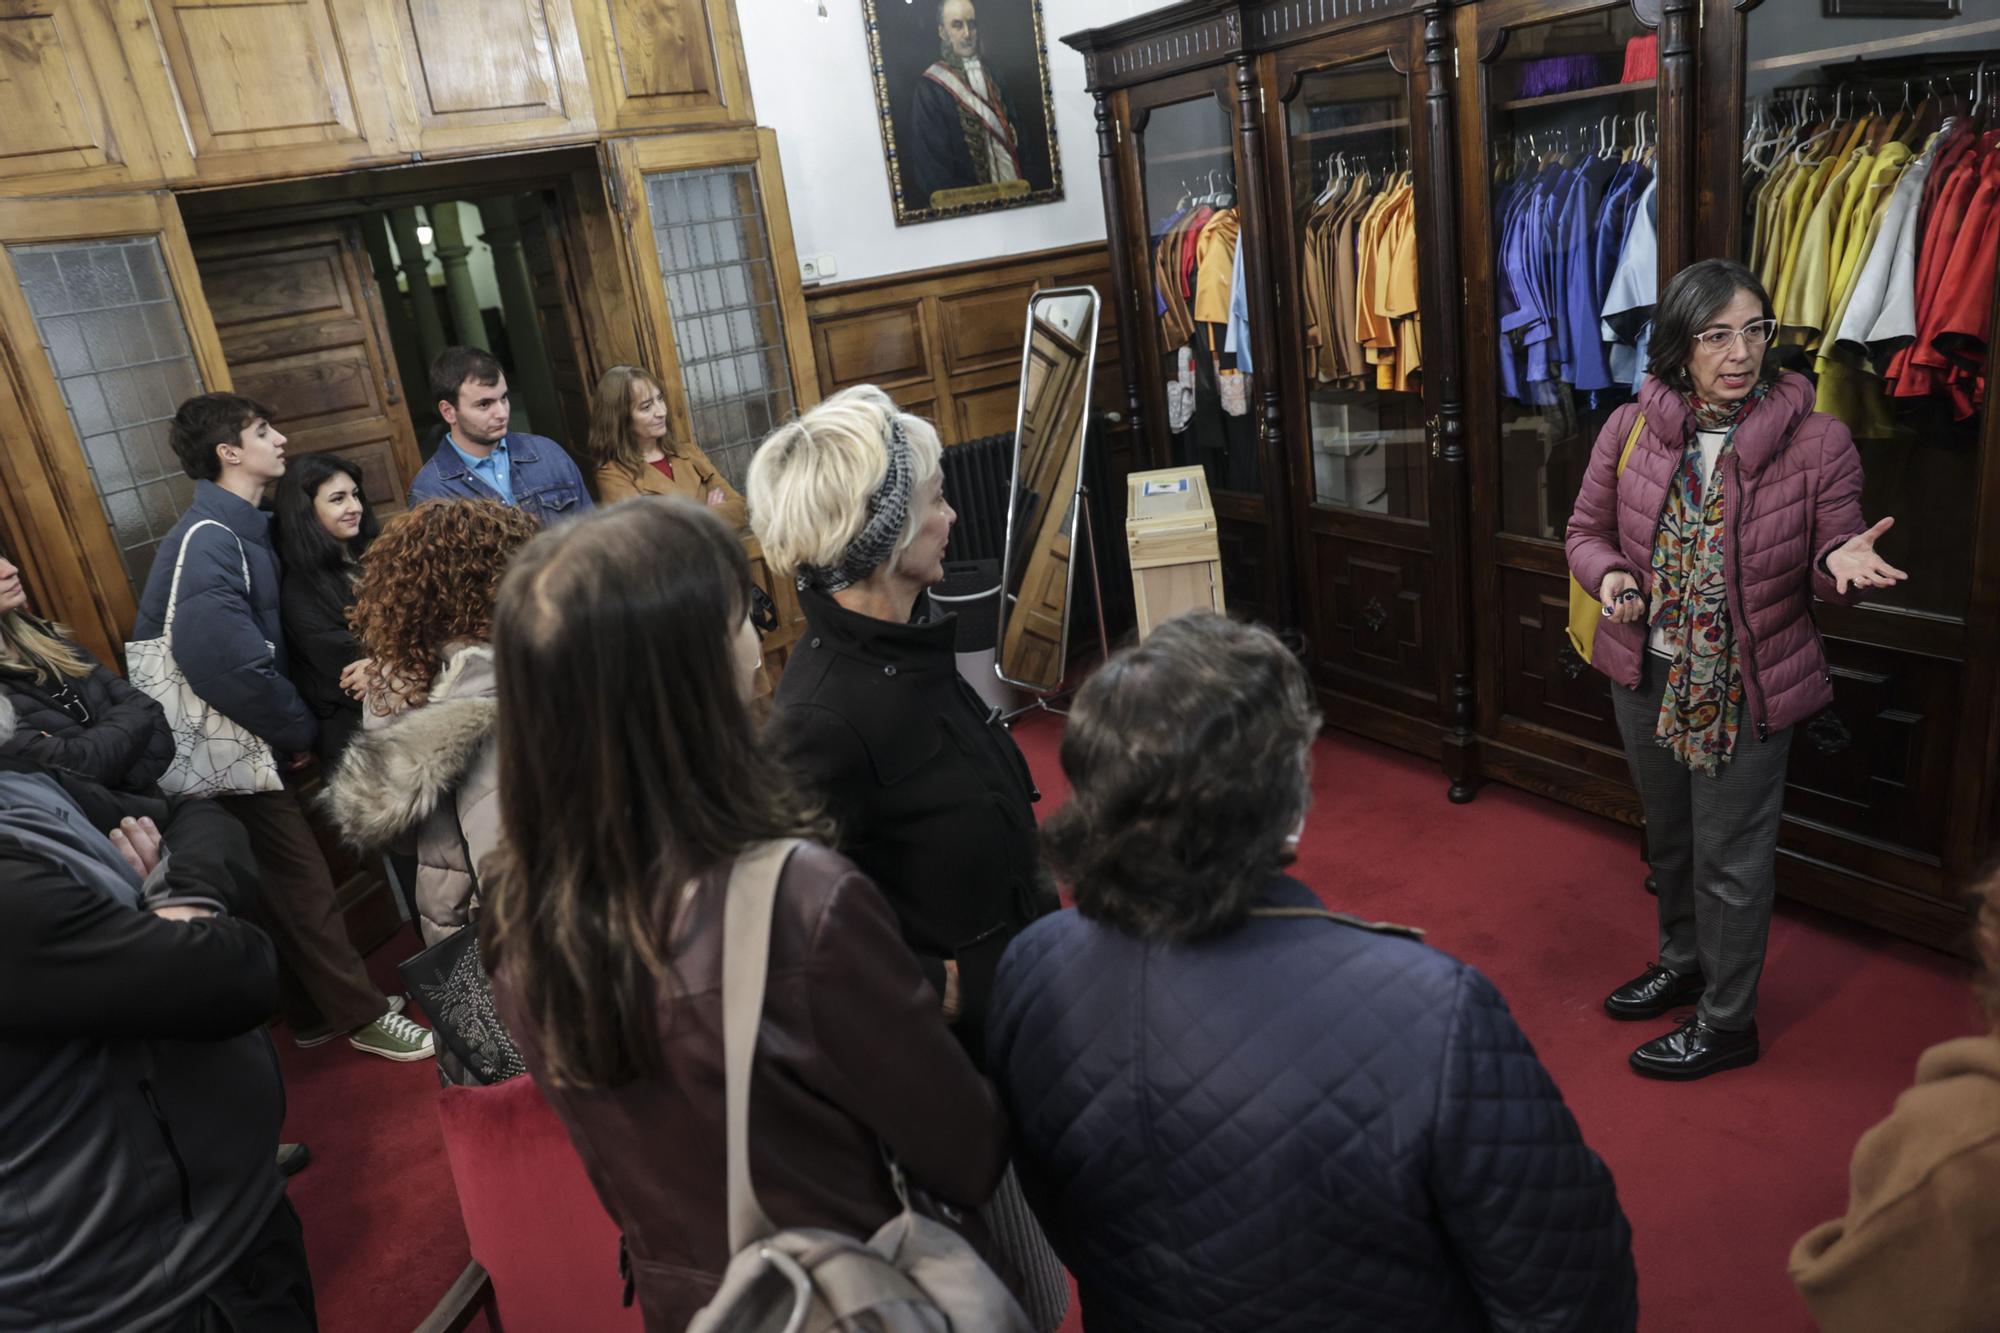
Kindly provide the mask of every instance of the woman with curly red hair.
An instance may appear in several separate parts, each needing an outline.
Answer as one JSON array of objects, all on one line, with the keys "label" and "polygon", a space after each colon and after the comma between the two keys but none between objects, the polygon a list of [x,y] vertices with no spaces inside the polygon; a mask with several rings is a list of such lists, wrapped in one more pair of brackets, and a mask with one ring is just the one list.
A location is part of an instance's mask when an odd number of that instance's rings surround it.
[{"label": "woman with curly red hair", "polygon": [[[489,641],[496,590],[511,559],[541,528],[523,512],[494,502],[449,499],[424,502],[390,525],[368,550],[357,589],[352,628],[375,668],[361,734],[350,744],[328,786],[327,804],[345,837],[358,846],[376,847],[416,839],[414,896],[424,942],[433,945],[465,926],[478,894],[478,862],[500,839],[494,744],[495,686]],[[521,1068],[502,1032],[481,1034],[478,1071],[439,1049],[440,1076],[462,1083]]]}]

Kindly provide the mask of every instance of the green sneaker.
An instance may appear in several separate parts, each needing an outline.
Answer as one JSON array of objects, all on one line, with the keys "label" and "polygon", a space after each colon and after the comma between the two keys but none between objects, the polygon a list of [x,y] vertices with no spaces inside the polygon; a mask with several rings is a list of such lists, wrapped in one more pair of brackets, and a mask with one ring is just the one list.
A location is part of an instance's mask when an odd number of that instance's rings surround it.
[{"label": "green sneaker", "polygon": [[392,1011],[370,1024],[356,1030],[349,1038],[349,1043],[354,1049],[399,1062],[411,1062],[434,1057],[433,1033],[405,1016]]},{"label": "green sneaker", "polygon": [[[300,1049],[313,1049],[347,1033],[323,1026],[302,1033],[295,1032],[294,1037],[295,1046]],[[407,997],[401,994],[388,996],[389,1012],[393,1014],[401,1014],[405,1008]]]}]

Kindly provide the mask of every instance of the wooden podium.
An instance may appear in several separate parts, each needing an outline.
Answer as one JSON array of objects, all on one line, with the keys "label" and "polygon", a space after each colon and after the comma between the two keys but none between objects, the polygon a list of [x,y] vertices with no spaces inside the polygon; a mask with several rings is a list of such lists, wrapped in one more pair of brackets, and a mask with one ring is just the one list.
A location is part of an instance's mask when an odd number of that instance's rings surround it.
[{"label": "wooden podium", "polygon": [[1212,610],[1220,614],[1226,610],[1215,513],[1204,471],[1198,466],[1133,473],[1129,475],[1126,532],[1133,579],[1138,636],[1142,640],[1160,623],[1191,610]]}]

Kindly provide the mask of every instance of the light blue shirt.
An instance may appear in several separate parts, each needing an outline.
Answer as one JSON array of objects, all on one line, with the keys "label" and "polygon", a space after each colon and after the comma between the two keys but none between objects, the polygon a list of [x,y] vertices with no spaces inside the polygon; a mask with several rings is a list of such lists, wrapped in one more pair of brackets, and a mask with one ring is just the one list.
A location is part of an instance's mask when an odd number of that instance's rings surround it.
[{"label": "light blue shirt", "polygon": [[1248,325],[1248,309],[1243,252],[1240,235],[1233,260],[1232,287],[1224,350],[1236,354],[1238,370],[1247,374],[1253,372],[1250,331]]},{"label": "light blue shirt", "polygon": [[448,431],[445,439],[463,461],[470,472],[499,495],[510,508],[516,503],[512,487],[510,459],[506,439],[502,438],[484,458],[476,458],[458,445]]}]

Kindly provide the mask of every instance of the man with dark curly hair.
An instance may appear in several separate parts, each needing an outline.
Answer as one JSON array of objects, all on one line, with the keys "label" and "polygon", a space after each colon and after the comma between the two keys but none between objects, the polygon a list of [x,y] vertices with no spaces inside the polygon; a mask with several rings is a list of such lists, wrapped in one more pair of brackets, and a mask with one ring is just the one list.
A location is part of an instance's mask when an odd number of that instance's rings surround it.
[{"label": "man with dark curly hair", "polygon": [[1014,939],[994,981],[985,1049],[1015,1133],[1021,1184],[1080,1289],[1091,1327],[1152,1333],[1328,1333],[1401,1328],[1436,1333],[1631,1333],[1638,1315],[1630,1232],[1611,1179],[1495,988],[1472,967],[1420,942],[1420,932],[1330,913],[1307,886],[1286,875],[1309,806],[1309,751],[1321,721],[1306,671],[1269,630],[1201,612],[1172,620],[1106,663],[1077,694],[1060,753],[1073,796],[1044,826],[1044,850],[1074,890],[1078,909],[1042,918]]},{"label": "man with dark curly hair", "polygon": [[[169,440],[184,470],[195,482],[193,502],[160,544],[140,602],[133,638],[141,641],[169,635],[172,658],[195,694],[213,709],[271,746],[282,764],[312,747],[317,723],[290,680],[279,606],[281,568],[269,534],[270,515],[259,506],[266,487],[284,474],[286,438],[272,425],[269,408],[236,394],[202,394],[179,405]],[[356,1050],[401,1062],[430,1058],[432,1035],[401,1012],[370,979],[336,905],[332,874],[293,791],[284,788],[215,797],[247,830],[260,877],[256,918],[273,939],[282,968],[281,1007],[301,1047],[345,1036]],[[177,746],[191,746],[196,738],[177,735]]]}]

